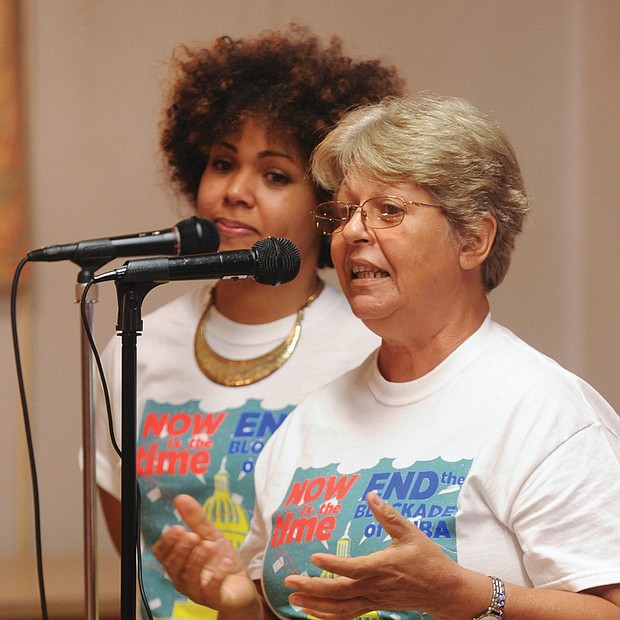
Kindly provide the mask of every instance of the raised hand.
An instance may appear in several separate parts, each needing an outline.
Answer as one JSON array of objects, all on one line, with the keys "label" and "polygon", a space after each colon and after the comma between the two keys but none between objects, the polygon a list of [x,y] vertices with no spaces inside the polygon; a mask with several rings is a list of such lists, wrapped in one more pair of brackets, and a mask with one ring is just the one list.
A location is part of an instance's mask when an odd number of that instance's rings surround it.
[{"label": "raised hand", "polygon": [[[463,587],[465,575],[470,573],[454,562],[433,542],[412,523],[408,521],[389,505],[381,500],[376,493],[368,493],[367,501],[375,517],[392,539],[391,546],[366,556],[344,557],[322,553],[313,554],[311,561],[319,568],[340,575],[335,579],[292,575],[286,578],[285,585],[296,592],[289,597],[290,604],[302,607],[307,614],[330,620],[348,620],[373,610],[422,610],[438,618],[457,618],[450,606],[450,600],[456,605],[459,597],[454,595]],[[482,582],[481,600],[486,600],[484,587],[488,578],[481,575]]]},{"label": "raised hand", "polygon": [[161,562],[178,591],[198,603],[221,611],[220,617],[261,618],[260,597],[252,581],[247,574],[238,554],[217,527],[208,520],[198,502],[188,495],[180,495],[175,498],[174,503],[181,517],[191,531],[188,531],[181,526],[175,526],[168,529],[153,547],[154,556]]}]

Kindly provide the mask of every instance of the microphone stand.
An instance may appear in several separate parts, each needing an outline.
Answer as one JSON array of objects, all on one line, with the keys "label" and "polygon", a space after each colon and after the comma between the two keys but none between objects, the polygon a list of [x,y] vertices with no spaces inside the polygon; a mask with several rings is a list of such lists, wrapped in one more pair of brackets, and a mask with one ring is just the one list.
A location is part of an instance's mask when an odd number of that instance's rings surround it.
[{"label": "microphone stand", "polygon": [[[96,454],[94,390],[93,371],[93,355],[87,335],[87,328],[92,334],[94,321],[93,304],[98,301],[98,286],[95,282],[90,288],[88,297],[85,301],[87,324],[80,320],[81,350],[82,425],[83,473],[83,524],[84,546],[83,554],[84,572],[84,620],[98,620],[99,616],[97,589],[97,523],[96,472]],[[87,284],[92,281],[95,271],[111,260],[107,257],[89,258],[73,258],[73,262],[81,267],[76,284],[76,303],[82,302],[82,294]],[[126,451],[127,455],[135,454],[135,446],[131,445]],[[134,502],[127,508],[135,511],[135,493]],[[125,543],[124,529],[122,545]],[[122,566],[131,562],[131,557],[129,562],[125,561]],[[123,443],[123,456],[126,447]],[[133,416],[135,420],[135,403]],[[123,501],[126,495],[123,491]],[[154,286],[150,284],[148,290]],[[135,571],[133,581],[135,585]],[[135,464],[133,470],[135,475]]]},{"label": "microphone stand", "polygon": [[135,620],[136,602],[136,561],[139,550],[138,491],[136,472],[137,380],[137,337],[142,333],[141,307],[146,294],[159,284],[151,282],[139,282],[127,283],[116,281],[118,304],[118,317],[117,330],[122,339],[121,363],[122,395],[122,414],[121,527],[121,599],[120,620]]}]

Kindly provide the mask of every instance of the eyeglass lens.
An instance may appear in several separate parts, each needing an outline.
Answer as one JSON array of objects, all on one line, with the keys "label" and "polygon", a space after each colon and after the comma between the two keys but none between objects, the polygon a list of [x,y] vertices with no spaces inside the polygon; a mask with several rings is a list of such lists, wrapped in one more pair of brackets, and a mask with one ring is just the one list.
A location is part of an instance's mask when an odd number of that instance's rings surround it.
[{"label": "eyeglass lens", "polygon": [[367,200],[361,205],[352,205],[342,202],[330,202],[320,205],[315,212],[315,220],[320,234],[332,234],[340,231],[353,216],[357,208],[361,208],[365,223],[369,228],[378,229],[394,227],[400,224],[404,218],[405,210],[404,203],[393,197],[376,197]]}]

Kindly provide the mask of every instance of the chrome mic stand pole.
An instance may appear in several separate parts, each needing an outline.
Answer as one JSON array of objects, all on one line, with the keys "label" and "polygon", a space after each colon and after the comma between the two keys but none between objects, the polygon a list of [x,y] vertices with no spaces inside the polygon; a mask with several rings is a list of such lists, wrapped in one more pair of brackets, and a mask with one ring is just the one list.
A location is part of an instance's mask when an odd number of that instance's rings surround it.
[{"label": "chrome mic stand pole", "polygon": [[[80,317],[81,351],[82,418],[83,474],[83,490],[84,578],[85,620],[98,620],[97,577],[97,542],[96,461],[94,421],[93,361],[91,348],[86,333],[86,327]],[[97,302],[97,284],[92,284],[85,302],[88,326],[92,334],[93,316],[93,304]],[[79,274],[76,286],[76,303],[81,303],[83,290],[92,277],[92,272],[83,269]]]}]

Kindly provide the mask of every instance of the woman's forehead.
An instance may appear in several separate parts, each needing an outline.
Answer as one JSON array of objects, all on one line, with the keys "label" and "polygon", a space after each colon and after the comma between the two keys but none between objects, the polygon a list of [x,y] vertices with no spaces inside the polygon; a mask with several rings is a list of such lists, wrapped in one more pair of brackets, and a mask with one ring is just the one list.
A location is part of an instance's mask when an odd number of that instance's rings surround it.
[{"label": "woman's forehead", "polygon": [[392,184],[384,182],[380,180],[356,175],[347,177],[343,181],[340,185],[337,191],[337,196],[362,197],[365,199],[375,196],[395,195],[400,196],[408,196],[413,193],[422,189],[414,183],[400,183]]}]

